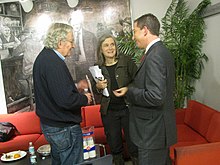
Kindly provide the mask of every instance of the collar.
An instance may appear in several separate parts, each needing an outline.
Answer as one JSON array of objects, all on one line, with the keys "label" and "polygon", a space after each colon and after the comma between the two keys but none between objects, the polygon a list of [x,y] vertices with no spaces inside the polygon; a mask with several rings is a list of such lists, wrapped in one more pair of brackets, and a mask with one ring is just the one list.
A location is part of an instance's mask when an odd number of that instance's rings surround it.
[{"label": "collar", "polygon": [[57,55],[57,56],[63,60],[64,62],[65,58],[62,54],[61,56],[61,53],[54,49],[53,50]]},{"label": "collar", "polygon": [[146,54],[148,50],[149,50],[152,45],[161,40],[159,39],[161,38],[158,38],[150,42],[146,48],[145,53]]}]

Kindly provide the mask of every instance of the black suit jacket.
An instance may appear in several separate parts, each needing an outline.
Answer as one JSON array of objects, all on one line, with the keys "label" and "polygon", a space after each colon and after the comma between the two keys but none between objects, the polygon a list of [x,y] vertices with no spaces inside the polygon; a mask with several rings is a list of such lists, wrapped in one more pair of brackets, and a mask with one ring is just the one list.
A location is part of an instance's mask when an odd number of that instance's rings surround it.
[{"label": "black suit jacket", "polygon": [[142,148],[151,149],[158,149],[168,147],[176,142],[176,133],[175,112],[174,108],[173,95],[175,76],[175,71],[173,58],[168,50],[161,41],[159,41],[152,45],[148,51],[137,72],[133,82],[129,87],[127,94],[127,100],[131,103],[130,108],[130,132],[132,141],[138,146]]}]

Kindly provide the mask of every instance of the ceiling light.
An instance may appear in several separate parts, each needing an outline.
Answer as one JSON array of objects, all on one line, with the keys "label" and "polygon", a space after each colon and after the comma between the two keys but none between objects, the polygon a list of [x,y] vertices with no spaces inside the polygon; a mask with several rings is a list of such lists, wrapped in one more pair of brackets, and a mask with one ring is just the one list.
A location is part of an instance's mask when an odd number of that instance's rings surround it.
[{"label": "ceiling light", "polygon": [[67,2],[69,6],[69,7],[73,8],[77,6],[79,2],[79,0],[67,0]]},{"label": "ceiling light", "polygon": [[20,0],[18,1],[22,4],[21,5],[25,12],[30,12],[31,11],[33,7],[33,3],[32,0]]}]

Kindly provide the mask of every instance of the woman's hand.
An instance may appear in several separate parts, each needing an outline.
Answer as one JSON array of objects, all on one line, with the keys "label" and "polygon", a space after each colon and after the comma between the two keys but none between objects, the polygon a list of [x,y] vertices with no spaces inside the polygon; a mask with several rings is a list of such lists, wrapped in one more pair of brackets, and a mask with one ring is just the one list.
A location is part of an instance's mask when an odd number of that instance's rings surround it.
[{"label": "woman's hand", "polygon": [[114,93],[116,97],[120,97],[124,96],[127,92],[128,91],[128,87],[124,87],[117,89],[112,92]]},{"label": "woman's hand", "polygon": [[97,81],[96,86],[97,89],[102,90],[106,88],[107,86],[107,80],[105,80],[107,79],[103,80],[99,81],[101,80]]}]

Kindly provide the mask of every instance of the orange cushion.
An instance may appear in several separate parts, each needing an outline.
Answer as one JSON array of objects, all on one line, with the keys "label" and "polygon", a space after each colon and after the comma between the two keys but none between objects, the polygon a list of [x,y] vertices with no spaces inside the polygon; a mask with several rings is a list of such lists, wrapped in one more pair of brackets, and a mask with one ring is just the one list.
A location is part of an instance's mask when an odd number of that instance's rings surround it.
[{"label": "orange cushion", "polygon": [[2,122],[10,122],[15,125],[15,126],[20,133],[21,134],[28,134],[41,133],[40,122],[39,118],[36,114],[35,111],[30,111],[32,112],[23,112],[10,115],[1,119],[0,120]]},{"label": "orange cushion", "polygon": [[185,118],[184,122],[193,129],[198,132],[202,135],[205,136],[208,130],[208,127],[211,120],[211,118],[216,111],[213,109],[205,105],[193,100],[190,100],[189,103],[188,108],[186,110],[185,114]]},{"label": "orange cushion", "polygon": [[211,119],[211,121],[209,125],[208,131],[206,135],[207,140],[210,142],[220,142],[220,112],[216,112]]}]

